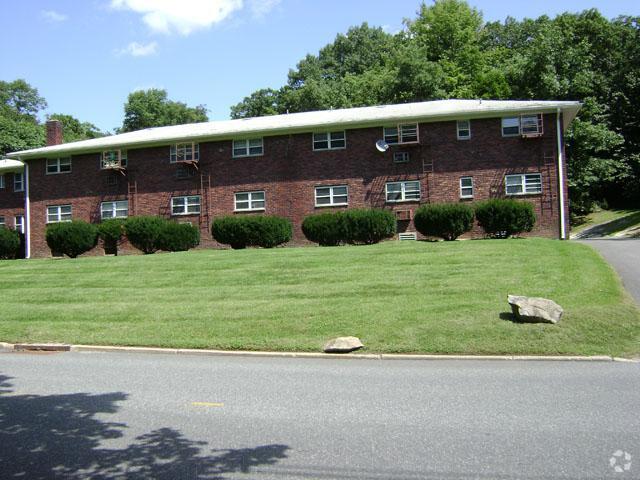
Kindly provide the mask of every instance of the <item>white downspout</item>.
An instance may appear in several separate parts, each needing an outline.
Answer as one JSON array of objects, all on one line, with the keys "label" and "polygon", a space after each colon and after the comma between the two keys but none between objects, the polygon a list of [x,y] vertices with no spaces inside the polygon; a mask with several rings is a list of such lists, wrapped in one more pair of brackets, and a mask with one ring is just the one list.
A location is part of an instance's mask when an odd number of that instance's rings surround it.
[{"label": "white downspout", "polygon": [[565,214],[564,187],[563,162],[562,138],[561,121],[560,122],[561,109],[557,108],[557,122],[556,126],[557,138],[558,160],[558,190],[560,210],[560,230],[561,228],[560,237],[562,240],[566,239],[565,227],[566,223]]},{"label": "white downspout", "polygon": [[23,162],[24,164],[25,197],[25,219],[24,223],[25,233],[25,258],[29,259],[31,255],[30,220],[30,196],[29,173],[29,166],[27,162]]}]

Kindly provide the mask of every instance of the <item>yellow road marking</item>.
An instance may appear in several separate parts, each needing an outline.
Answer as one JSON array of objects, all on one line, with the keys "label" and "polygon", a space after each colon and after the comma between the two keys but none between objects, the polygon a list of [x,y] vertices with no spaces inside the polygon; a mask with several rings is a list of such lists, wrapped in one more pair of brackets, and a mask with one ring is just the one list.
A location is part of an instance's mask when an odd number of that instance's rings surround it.
[{"label": "yellow road marking", "polygon": [[223,403],[211,402],[192,402],[191,404],[194,406],[214,407],[223,407],[224,405]]}]

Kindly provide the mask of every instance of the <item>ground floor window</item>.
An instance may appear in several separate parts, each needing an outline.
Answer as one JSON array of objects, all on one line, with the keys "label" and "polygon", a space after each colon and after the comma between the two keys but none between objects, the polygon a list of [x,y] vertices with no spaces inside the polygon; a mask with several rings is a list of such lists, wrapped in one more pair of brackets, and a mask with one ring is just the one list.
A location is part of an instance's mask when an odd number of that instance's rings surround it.
[{"label": "ground floor window", "polygon": [[421,191],[420,182],[418,181],[405,181],[401,182],[390,182],[386,183],[386,202],[396,202],[414,200],[419,200]]},{"label": "ground floor window", "polygon": [[470,176],[460,177],[460,198],[472,198],[474,194],[473,189],[473,177]]},{"label": "ground floor window", "polygon": [[4,216],[0,216],[0,227],[5,227],[6,223],[5,225],[5,218]]},{"label": "ground floor window", "polygon": [[124,201],[102,202],[101,205],[101,219],[120,218],[126,218],[128,215],[128,200],[122,200]]},{"label": "ground floor window", "polygon": [[171,201],[172,215],[184,215],[199,214],[201,205],[201,196],[197,195],[195,196],[188,196],[172,197]]},{"label": "ground floor window", "polygon": [[47,223],[52,223],[70,221],[72,220],[72,209],[71,205],[59,205],[55,206],[47,206]]},{"label": "ground floor window", "polygon": [[23,234],[25,233],[24,228],[24,216],[22,215],[16,215],[14,221],[15,219],[15,230],[20,233]]},{"label": "ground floor window", "polygon": [[520,195],[541,193],[542,190],[541,173],[534,173],[532,174],[514,174],[505,176],[505,191],[507,195]]},{"label": "ground floor window", "polygon": [[348,187],[344,184],[339,186],[319,186],[315,187],[315,204],[317,207],[326,206],[341,206],[348,205]]},{"label": "ground floor window", "polygon": [[254,191],[252,192],[243,192],[235,193],[235,210],[238,211],[265,210],[265,191]]}]

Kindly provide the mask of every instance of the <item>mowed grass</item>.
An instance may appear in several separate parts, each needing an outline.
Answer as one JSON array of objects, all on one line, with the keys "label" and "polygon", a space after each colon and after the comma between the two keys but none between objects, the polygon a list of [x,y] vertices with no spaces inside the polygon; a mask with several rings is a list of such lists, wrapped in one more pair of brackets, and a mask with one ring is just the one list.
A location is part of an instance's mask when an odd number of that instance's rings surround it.
[{"label": "mowed grass", "polygon": [[[640,350],[640,312],[624,291],[615,273],[590,247],[581,244],[540,239],[445,242],[391,242],[370,246],[322,248],[289,248],[235,251],[209,250],[157,255],[0,262],[0,290],[2,299],[0,340],[11,342],[40,342],[204,348],[319,351],[327,338],[344,335],[360,336],[369,352],[402,352],[480,354],[591,354],[636,355]],[[512,323],[506,298],[508,293],[552,298],[565,308],[565,315],[558,325]]]}]

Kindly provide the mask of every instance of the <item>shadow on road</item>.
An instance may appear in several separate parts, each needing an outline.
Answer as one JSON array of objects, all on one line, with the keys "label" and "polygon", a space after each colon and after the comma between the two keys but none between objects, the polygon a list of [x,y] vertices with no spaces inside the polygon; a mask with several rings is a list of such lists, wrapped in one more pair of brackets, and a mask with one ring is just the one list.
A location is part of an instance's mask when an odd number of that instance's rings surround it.
[{"label": "shadow on road", "polygon": [[115,414],[120,407],[116,403],[126,401],[127,395],[121,392],[103,394],[21,395],[12,393],[11,377],[0,375],[0,472],[3,479],[91,478],[96,479],[124,478],[131,479],[223,479],[226,472],[249,472],[252,467],[275,464],[286,456],[289,447],[282,445],[266,445],[253,448],[205,451],[206,442],[190,440],[174,429],[162,428],[137,437],[134,442],[122,449],[100,448],[101,441],[122,437],[126,424],[105,421],[95,417],[106,414]]}]

